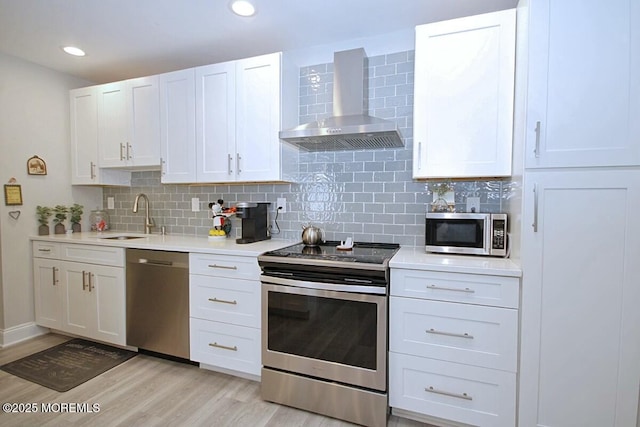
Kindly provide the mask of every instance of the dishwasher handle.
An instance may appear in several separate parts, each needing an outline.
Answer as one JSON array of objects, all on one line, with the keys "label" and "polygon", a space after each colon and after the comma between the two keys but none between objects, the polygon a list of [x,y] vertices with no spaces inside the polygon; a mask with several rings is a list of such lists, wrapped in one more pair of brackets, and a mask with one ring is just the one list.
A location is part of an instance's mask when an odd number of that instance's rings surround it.
[{"label": "dishwasher handle", "polygon": [[187,265],[183,263],[164,260],[157,260],[145,258],[139,258],[138,261],[139,264],[145,264],[149,265],[169,267],[180,268],[188,268],[188,265]]}]

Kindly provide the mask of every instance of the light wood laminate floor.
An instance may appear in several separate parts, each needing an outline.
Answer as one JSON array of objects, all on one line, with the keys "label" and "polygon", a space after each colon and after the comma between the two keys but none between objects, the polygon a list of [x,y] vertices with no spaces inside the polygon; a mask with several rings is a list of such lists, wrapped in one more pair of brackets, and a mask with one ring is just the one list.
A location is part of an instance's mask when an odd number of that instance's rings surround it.
[{"label": "light wood laminate floor", "polygon": [[[349,423],[264,401],[260,398],[259,383],[202,369],[194,366],[141,354],[67,392],[60,393],[0,371],[0,404],[15,403],[27,404],[38,409],[38,413],[10,413],[0,412],[0,425],[4,427],[21,426],[229,426],[239,427],[280,426],[353,426]],[[48,334],[0,350],[0,366],[7,363],[66,341],[69,337],[53,334]],[[49,404],[56,409],[59,403],[99,404],[99,412],[87,413],[41,413],[42,404]],[[388,427],[418,427],[427,425],[390,415]]]}]

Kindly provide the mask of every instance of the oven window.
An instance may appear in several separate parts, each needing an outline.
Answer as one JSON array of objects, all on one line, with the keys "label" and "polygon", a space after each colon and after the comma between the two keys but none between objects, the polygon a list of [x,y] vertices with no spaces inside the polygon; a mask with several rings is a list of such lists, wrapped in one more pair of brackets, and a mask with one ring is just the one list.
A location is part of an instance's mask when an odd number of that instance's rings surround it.
[{"label": "oven window", "polygon": [[268,291],[268,350],[326,361],[375,370],[376,365],[377,307],[375,303],[345,300],[313,296],[292,294]]}]

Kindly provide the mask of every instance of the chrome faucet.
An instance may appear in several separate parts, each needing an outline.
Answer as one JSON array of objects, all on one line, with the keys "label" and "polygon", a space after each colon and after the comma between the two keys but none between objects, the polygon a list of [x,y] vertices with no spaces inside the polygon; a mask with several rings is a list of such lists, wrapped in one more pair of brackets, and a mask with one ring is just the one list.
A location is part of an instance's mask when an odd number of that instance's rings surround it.
[{"label": "chrome faucet", "polygon": [[145,234],[151,234],[151,228],[155,226],[153,219],[149,216],[149,199],[144,193],[140,193],[136,195],[133,206],[133,213],[137,213],[138,209],[139,199],[142,198],[144,199],[146,204],[145,207]]}]

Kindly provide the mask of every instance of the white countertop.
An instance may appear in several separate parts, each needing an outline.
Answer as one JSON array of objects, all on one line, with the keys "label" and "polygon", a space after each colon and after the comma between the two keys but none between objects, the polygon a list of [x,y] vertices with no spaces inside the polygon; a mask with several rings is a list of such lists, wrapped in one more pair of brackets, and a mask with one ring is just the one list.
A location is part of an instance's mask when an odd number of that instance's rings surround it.
[{"label": "white countertop", "polygon": [[463,273],[493,275],[517,277],[521,277],[522,273],[520,266],[516,261],[510,259],[481,256],[449,255],[426,253],[424,247],[402,247],[391,260],[389,264],[391,268],[399,268]]},{"label": "white countertop", "polygon": [[[243,244],[237,244],[234,238],[211,241],[205,236],[201,237],[180,235],[169,235],[132,233],[126,232],[111,231],[102,233],[94,232],[87,232],[41,236],[30,236],[30,240],[66,243],[102,245],[116,247],[184,252],[191,252],[234,255],[243,256],[257,256],[264,252],[280,248],[300,242],[294,241],[272,239],[258,242]],[[123,236],[139,236],[140,238],[126,240],[110,239],[104,237]]]},{"label": "white countertop", "polygon": [[[221,254],[244,256],[257,256],[265,252],[282,248],[300,242],[296,241],[274,239],[245,244],[237,244],[233,238],[211,241],[205,236],[201,237],[180,235],[169,235],[132,233],[128,232],[109,231],[101,233],[95,232],[87,232],[42,236],[30,236],[30,240],[66,243],[103,245],[115,247],[202,253]],[[451,272],[521,277],[522,273],[520,266],[516,261],[509,259],[478,256],[446,255],[425,253],[424,247],[402,247],[391,260],[389,264],[391,268],[399,268]],[[104,238],[123,235],[140,237],[135,239],[123,240]]]}]

